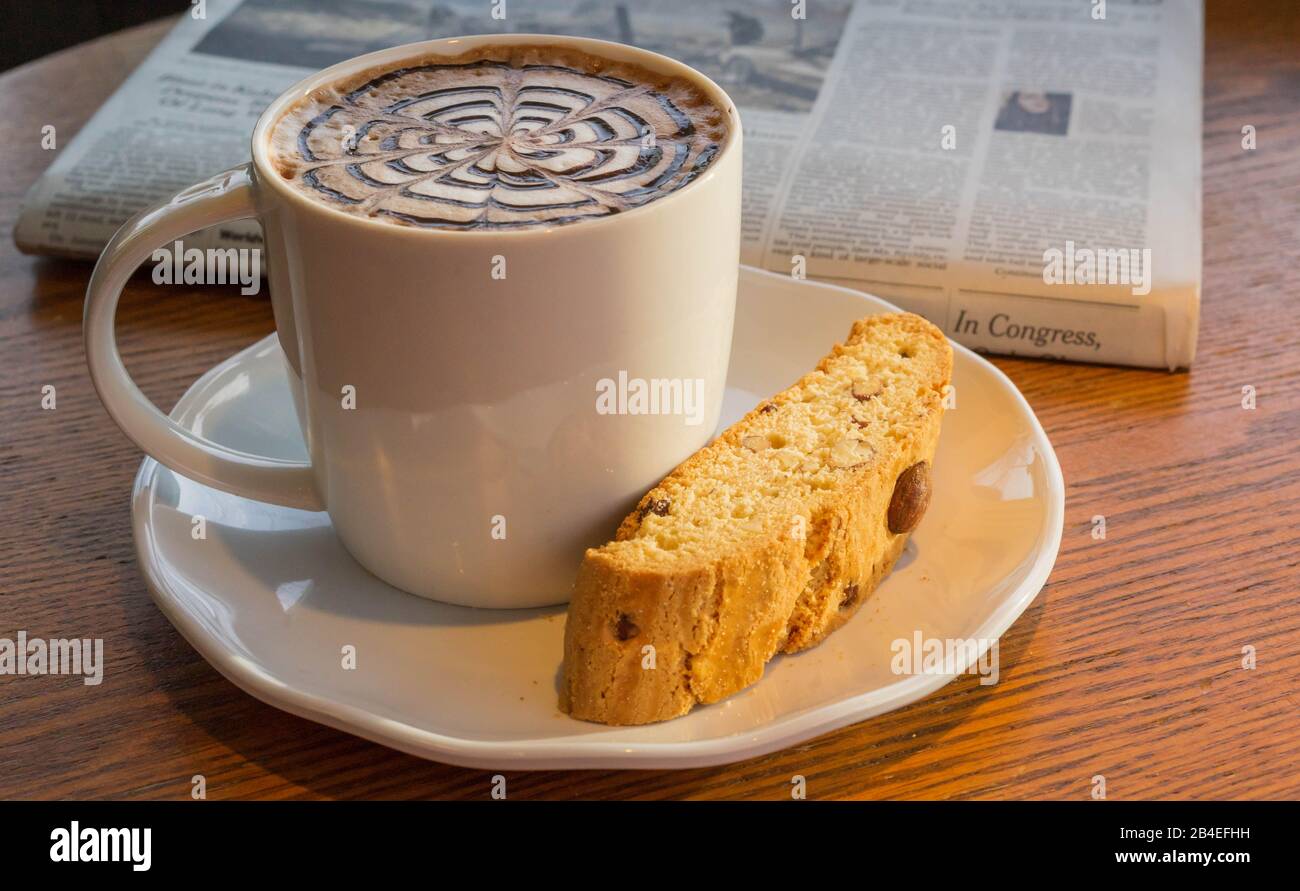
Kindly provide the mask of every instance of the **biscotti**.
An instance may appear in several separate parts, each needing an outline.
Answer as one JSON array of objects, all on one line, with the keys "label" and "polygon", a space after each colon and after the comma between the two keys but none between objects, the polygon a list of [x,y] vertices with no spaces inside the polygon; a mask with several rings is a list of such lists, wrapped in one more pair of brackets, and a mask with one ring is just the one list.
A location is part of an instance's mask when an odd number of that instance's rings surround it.
[{"label": "biscotti", "polygon": [[939,329],[912,313],[868,317],[853,324],[849,337],[792,387],[763,402],[653,488],[618,528],[614,542],[587,551],[577,578],[567,620],[560,706],[574,718],[610,724],[644,724],[684,715],[697,703],[716,702],[759,680],[772,655],[810,648],[847,621],[889,572],[930,501],[930,465],[936,450],[952,363],[951,347]]}]

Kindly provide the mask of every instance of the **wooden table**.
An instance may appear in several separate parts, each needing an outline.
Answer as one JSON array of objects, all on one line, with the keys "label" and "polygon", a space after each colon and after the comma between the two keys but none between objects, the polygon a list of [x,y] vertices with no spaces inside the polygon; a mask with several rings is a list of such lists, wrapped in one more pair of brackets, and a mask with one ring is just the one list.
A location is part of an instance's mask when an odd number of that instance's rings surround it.
[{"label": "wooden table", "polygon": [[[1058,450],[1068,489],[1063,547],[1048,585],[1003,641],[1001,683],[984,688],[968,675],[920,703],[776,754],[727,767],[676,772],[542,772],[509,774],[511,798],[788,798],[792,774],[807,777],[809,798],[1088,798],[1094,774],[1106,776],[1108,798],[1297,798],[1300,787],[1300,300],[1300,18],[1292,1],[1211,4],[1207,26],[1204,185],[1205,279],[1200,353],[1189,374],[1004,359],[995,360],[1025,392]],[[0,250],[0,636],[103,636],[107,663],[103,686],[89,688],[73,677],[0,677],[0,797],[188,798],[194,774],[206,775],[209,798],[379,797],[486,798],[492,773],[431,764],[277,711],[236,689],[198,656],[154,607],[135,564],[127,500],[141,455],[114,427],[93,393],[84,365],[80,322],[88,265],[20,256],[5,232]],[[122,352],[143,390],[160,405],[171,405],[202,371],[273,330],[269,302],[227,288],[157,287],[140,275],[124,297],[118,320]],[[127,31],[13,71],[0,78],[0,207],[11,222],[23,192],[51,159],[38,145],[41,124],[73,134],[165,30],[164,24]],[[1241,126],[1257,127],[1258,150],[1242,150]],[[57,387],[57,410],[40,409],[41,387]],[[1104,542],[1090,535],[1097,513],[1108,521]],[[1242,409],[1242,387],[1255,387],[1257,408]],[[1255,647],[1257,668],[1242,669],[1242,647]]]}]

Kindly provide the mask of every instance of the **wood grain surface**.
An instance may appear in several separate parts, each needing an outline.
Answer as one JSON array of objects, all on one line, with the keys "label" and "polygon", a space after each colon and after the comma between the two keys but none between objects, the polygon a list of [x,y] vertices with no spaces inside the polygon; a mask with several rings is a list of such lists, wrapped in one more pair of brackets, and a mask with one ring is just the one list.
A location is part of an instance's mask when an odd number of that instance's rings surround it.
[{"label": "wood grain surface", "polygon": [[[985,688],[969,675],[917,704],[773,755],[726,767],[683,771],[509,772],[510,798],[788,798],[793,774],[806,776],[809,798],[1088,798],[1094,774],[1106,776],[1108,798],[1300,798],[1300,288],[1300,15],[1292,1],[1210,4],[1207,27],[1204,158],[1204,301],[1199,356],[1187,374],[1006,359],[995,361],[1021,387],[1056,446],[1068,482],[1064,543],[1050,582],[1001,643],[1001,681]],[[104,684],[90,688],[74,677],[0,677],[0,798],[187,798],[194,774],[206,776],[209,798],[486,798],[492,773],[428,763],[277,711],[236,689],[198,656],[153,605],[134,559],[127,499],[141,457],[102,410],[85,371],[80,322],[89,265],[19,256],[5,231],[0,249],[0,636],[104,637],[106,664]],[[273,330],[269,302],[228,288],[158,287],[139,275],[124,297],[117,319],[122,352],[142,389],[160,405],[171,406],[202,371]],[[64,144],[164,32],[166,23],[120,33],[0,76],[0,216],[12,225],[22,193],[52,159],[39,145],[40,126],[55,123]],[[57,387],[57,410],[40,409],[41,387]],[[1242,150],[1241,126],[1257,128],[1258,149]],[[1093,540],[1091,517],[1106,516],[1106,540]],[[1241,668],[1243,646],[1256,648],[1257,669]],[[1242,409],[1242,387],[1255,387],[1257,408]]]}]

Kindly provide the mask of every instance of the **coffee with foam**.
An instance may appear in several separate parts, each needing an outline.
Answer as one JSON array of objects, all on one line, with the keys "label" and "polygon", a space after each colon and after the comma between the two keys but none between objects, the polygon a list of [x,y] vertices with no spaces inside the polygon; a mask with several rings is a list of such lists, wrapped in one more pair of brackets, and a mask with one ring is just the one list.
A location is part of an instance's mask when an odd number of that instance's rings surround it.
[{"label": "coffee with foam", "polygon": [[694,82],[562,47],[526,46],[484,47],[461,56],[420,59],[364,73],[316,91],[290,108],[273,127],[270,152],[278,172],[301,193],[346,212],[401,225],[448,229],[517,228],[560,224],[600,217],[643,206],[684,187],[703,172],[725,146],[734,110],[720,107]]}]

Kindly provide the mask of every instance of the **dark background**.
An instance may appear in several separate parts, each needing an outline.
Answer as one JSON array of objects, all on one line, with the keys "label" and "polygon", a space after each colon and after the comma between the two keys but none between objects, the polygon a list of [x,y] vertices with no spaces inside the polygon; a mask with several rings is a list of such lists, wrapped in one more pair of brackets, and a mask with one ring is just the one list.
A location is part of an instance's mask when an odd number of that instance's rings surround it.
[{"label": "dark background", "polygon": [[105,34],[188,9],[190,0],[56,0],[0,0],[0,22],[4,22],[4,35],[0,42],[0,72],[50,53]]}]

